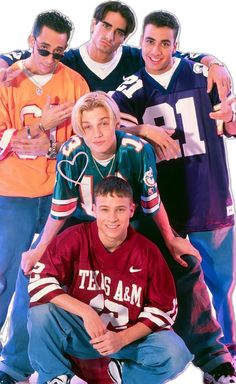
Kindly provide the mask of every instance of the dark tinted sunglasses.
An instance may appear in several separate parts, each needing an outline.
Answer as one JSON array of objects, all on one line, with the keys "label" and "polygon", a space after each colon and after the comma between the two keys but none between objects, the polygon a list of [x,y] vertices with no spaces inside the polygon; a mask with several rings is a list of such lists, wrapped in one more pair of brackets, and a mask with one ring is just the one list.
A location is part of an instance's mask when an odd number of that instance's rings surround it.
[{"label": "dark tinted sunglasses", "polygon": [[46,57],[50,55],[52,55],[53,59],[57,60],[61,60],[63,58],[64,54],[51,52],[45,49],[39,48],[36,40],[35,38],[36,46],[37,46],[37,50],[40,56]]}]

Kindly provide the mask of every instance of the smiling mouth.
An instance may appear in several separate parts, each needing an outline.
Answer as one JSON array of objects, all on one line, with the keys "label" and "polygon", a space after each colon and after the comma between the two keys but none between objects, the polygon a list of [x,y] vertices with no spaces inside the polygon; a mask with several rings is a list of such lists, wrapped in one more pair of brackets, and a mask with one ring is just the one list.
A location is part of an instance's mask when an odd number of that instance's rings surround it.
[{"label": "smiling mouth", "polygon": [[161,60],[161,58],[155,59],[151,57],[149,57],[150,61],[152,61],[154,63],[159,63]]},{"label": "smiling mouth", "polygon": [[110,225],[106,224],[106,227],[109,229],[116,229],[120,226],[118,224],[114,225]]}]

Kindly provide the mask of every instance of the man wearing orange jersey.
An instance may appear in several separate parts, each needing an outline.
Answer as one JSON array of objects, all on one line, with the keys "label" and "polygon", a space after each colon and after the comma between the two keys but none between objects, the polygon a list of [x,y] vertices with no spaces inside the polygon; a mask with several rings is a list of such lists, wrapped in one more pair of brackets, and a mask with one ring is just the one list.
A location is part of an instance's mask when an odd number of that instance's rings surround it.
[{"label": "man wearing orange jersey", "polygon": [[[30,39],[32,53],[30,57],[15,64],[16,68],[20,68],[21,72],[12,82],[10,87],[0,87],[0,176],[1,180],[0,189],[0,247],[1,251],[0,262],[0,330],[6,318],[8,307],[15,288],[16,279],[22,252],[28,249],[31,244],[35,234],[41,232],[50,211],[51,199],[55,177],[56,154],[61,144],[71,136],[72,130],[70,118],[72,106],[77,99],[89,90],[87,83],[79,74],[60,63],[72,32],[73,26],[70,20],[64,15],[57,11],[52,10],[38,15],[35,21]],[[14,331],[14,322],[12,317],[10,336],[16,338]],[[3,351],[8,348],[6,344]],[[15,302],[13,307],[19,304]],[[3,354],[3,366],[5,362]]]}]

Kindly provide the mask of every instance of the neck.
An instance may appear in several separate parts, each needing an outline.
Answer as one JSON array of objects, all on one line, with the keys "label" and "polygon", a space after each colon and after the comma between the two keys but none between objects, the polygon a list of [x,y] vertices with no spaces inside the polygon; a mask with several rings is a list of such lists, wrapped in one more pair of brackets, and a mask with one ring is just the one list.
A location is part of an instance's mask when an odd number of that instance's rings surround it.
[{"label": "neck", "polygon": [[24,60],[23,61],[23,66],[32,73],[39,74],[34,68],[33,62],[31,56],[30,57]]},{"label": "neck", "polygon": [[98,63],[106,63],[112,60],[115,55],[115,52],[109,53],[102,52],[95,47],[92,43],[93,42],[89,42],[87,46],[87,50],[89,57],[93,60]]}]

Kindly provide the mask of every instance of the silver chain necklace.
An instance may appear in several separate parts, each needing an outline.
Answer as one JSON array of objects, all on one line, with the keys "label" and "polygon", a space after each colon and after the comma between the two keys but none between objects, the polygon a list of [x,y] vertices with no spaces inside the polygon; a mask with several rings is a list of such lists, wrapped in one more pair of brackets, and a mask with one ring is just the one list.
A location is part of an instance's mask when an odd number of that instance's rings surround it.
[{"label": "silver chain necklace", "polygon": [[109,177],[110,176],[115,160],[116,156],[115,154],[110,158],[112,159],[110,168],[108,174],[105,176],[103,176],[103,175],[100,170],[97,164],[97,163],[96,159],[92,156],[92,159],[95,166],[102,179],[106,178],[104,177]]},{"label": "silver chain necklace", "polygon": [[[34,73],[33,73],[28,69],[27,68],[25,65],[24,60],[22,62],[23,69],[26,74],[28,78],[30,78],[32,82],[36,85],[36,93],[38,96],[42,95],[43,91],[43,85],[42,85],[37,81],[35,76]],[[56,67],[55,67],[52,73],[49,74],[53,75],[54,74]]]}]

